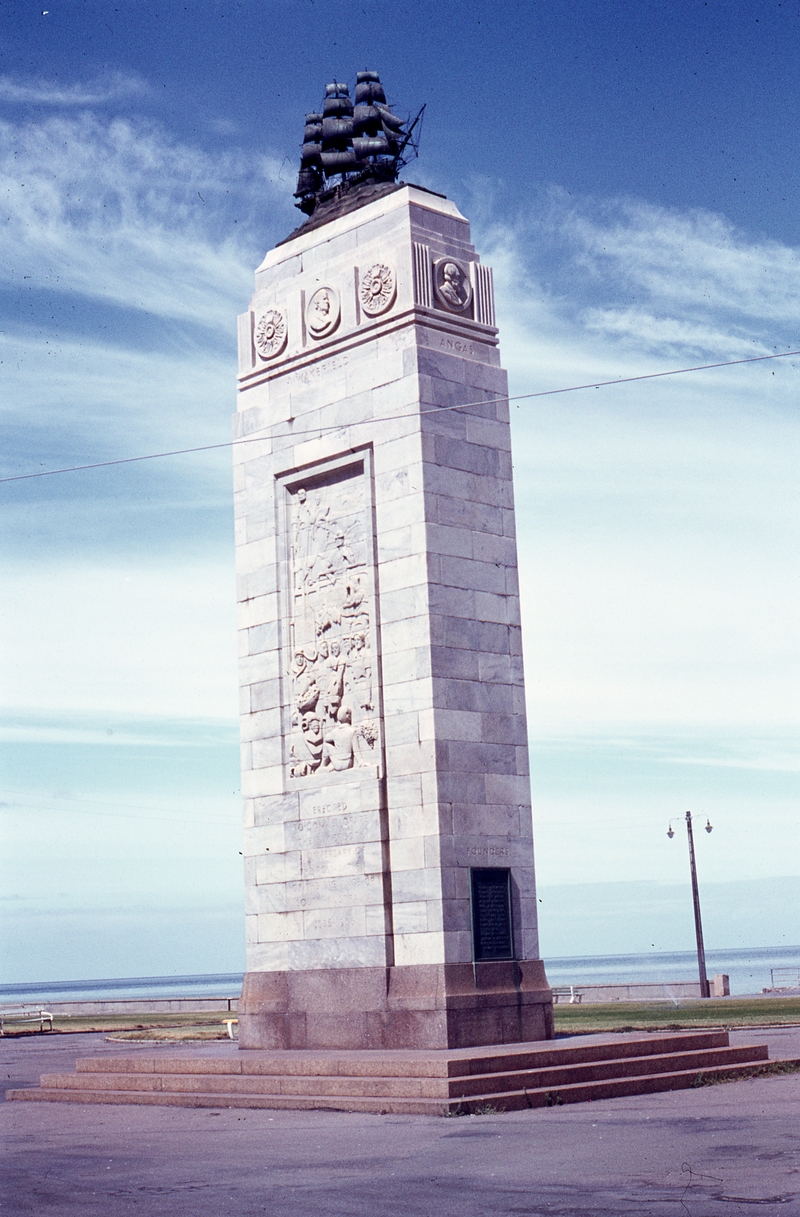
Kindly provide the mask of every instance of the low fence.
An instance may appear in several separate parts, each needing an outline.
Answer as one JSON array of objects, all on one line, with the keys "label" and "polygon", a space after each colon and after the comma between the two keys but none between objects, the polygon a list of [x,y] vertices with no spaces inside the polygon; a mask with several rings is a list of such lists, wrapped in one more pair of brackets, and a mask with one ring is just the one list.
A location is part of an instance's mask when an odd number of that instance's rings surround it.
[{"label": "low fence", "polygon": [[[683,981],[664,983],[553,986],[555,1004],[577,1004],[608,1003],[619,1001],[635,1002],[701,1000],[700,982],[699,981]],[[719,974],[709,981],[712,998],[731,995],[728,974]]]},{"label": "low fence", "polygon": [[771,982],[771,988],[762,990],[765,992],[774,992],[784,990],[794,991],[800,989],[800,969],[792,967],[770,968]]},{"label": "low fence", "polygon": [[[150,998],[108,999],[96,1001],[51,1002],[40,1003],[54,1015],[110,1015],[145,1014],[237,1012],[239,996],[202,998],[193,997],[177,998]],[[13,1003],[14,1008],[30,1008],[33,1003]]]}]

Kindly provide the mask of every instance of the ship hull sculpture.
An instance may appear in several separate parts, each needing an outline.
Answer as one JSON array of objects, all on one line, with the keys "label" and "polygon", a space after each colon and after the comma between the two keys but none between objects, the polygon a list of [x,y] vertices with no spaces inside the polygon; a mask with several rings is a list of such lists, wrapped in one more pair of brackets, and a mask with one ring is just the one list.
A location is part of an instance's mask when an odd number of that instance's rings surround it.
[{"label": "ship hull sculpture", "polygon": [[358,72],[354,106],[346,83],[336,82],[327,85],[322,113],[310,113],[306,116],[300,168],[295,196],[298,200],[296,205],[307,215],[312,215],[319,204],[329,203],[344,192],[370,183],[395,182],[409,150],[416,154],[415,132],[419,131],[425,107],[421,108],[406,130],[406,122],[394,114],[386,103],[385,92],[376,71]]},{"label": "ship hull sculpture", "polygon": [[346,84],[329,84],[321,112],[307,115],[296,198],[307,220],[258,267],[254,300],[239,321],[240,370],[235,455],[248,964],[239,1011],[239,1044],[245,1048],[444,1048],[545,1039],[552,1035],[552,999],[538,952],[506,377],[499,360],[490,274],[471,245],[468,223],[445,197],[396,180],[422,116],[405,123],[389,105],[377,72],[360,72],[353,105]]}]

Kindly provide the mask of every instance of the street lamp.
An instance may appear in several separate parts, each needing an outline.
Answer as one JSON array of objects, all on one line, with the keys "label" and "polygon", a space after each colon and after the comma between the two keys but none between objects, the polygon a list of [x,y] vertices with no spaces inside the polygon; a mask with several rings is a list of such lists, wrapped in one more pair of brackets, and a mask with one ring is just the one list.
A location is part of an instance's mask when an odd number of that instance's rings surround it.
[{"label": "street lamp", "polygon": [[[697,877],[691,812],[687,811],[685,815],[687,831],[696,939],[698,965],[700,982],[701,998],[710,998],[710,987],[706,972],[706,966]],[[670,820],[667,834],[669,838],[673,838],[675,834]],[[713,827],[707,817],[705,828],[706,832],[710,833]]]}]

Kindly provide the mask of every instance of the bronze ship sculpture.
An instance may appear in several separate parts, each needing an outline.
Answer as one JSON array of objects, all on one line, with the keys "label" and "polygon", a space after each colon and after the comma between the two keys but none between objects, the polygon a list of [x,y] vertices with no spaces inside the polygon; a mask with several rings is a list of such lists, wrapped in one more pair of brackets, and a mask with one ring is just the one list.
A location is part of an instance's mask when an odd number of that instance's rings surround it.
[{"label": "bronze ship sculpture", "polygon": [[354,105],[347,83],[335,81],[327,85],[322,112],[306,114],[299,175],[295,192],[296,206],[310,217],[319,205],[334,201],[343,193],[361,185],[395,182],[401,169],[417,154],[418,135],[425,106],[410,123],[397,116],[387,103],[384,88],[376,71],[365,70],[357,73]]}]

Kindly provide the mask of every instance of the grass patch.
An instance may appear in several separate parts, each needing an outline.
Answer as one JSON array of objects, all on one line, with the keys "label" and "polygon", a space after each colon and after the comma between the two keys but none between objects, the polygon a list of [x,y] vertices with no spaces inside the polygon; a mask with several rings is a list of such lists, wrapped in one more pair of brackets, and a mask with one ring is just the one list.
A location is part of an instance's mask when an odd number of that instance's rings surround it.
[{"label": "grass patch", "polygon": [[149,1029],[123,1030],[112,1032],[106,1036],[107,1041],[120,1041],[176,1043],[191,1041],[211,1041],[224,1040],[230,1042],[226,1028],[209,1027],[208,1025],[191,1025],[189,1026],[162,1028],[154,1027]]},{"label": "grass patch", "polygon": [[679,1002],[663,1001],[642,1003],[620,1002],[586,1005],[555,1004],[554,1009],[555,1031],[561,1033],[585,1033],[607,1031],[670,1031],[709,1027],[735,1028],[800,1024],[800,997],[762,999],[744,998],[711,999]]},{"label": "grass patch", "polygon": [[[5,1025],[3,1038],[30,1035],[43,1035],[85,1032],[129,1032],[144,1033],[139,1038],[171,1038],[171,1036],[155,1036],[148,1033],[176,1031],[187,1028],[204,1031],[203,1035],[194,1038],[228,1038],[223,1019],[226,1015],[225,1011],[219,1012],[141,1013],[133,1012],[124,1014],[56,1015],[53,1020],[53,1032],[40,1032],[37,1025],[19,1023],[14,1025],[10,1018]],[[187,1038],[182,1033],[175,1038]],[[226,1017],[236,1017],[235,1012]]]},{"label": "grass patch", "polygon": [[697,1088],[754,1078],[785,1075],[800,1072],[800,1061],[776,1061],[750,1067],[731,1073],[727,1073],[711,1071],[699,1073],[692,1083],[692,1088]]}]

